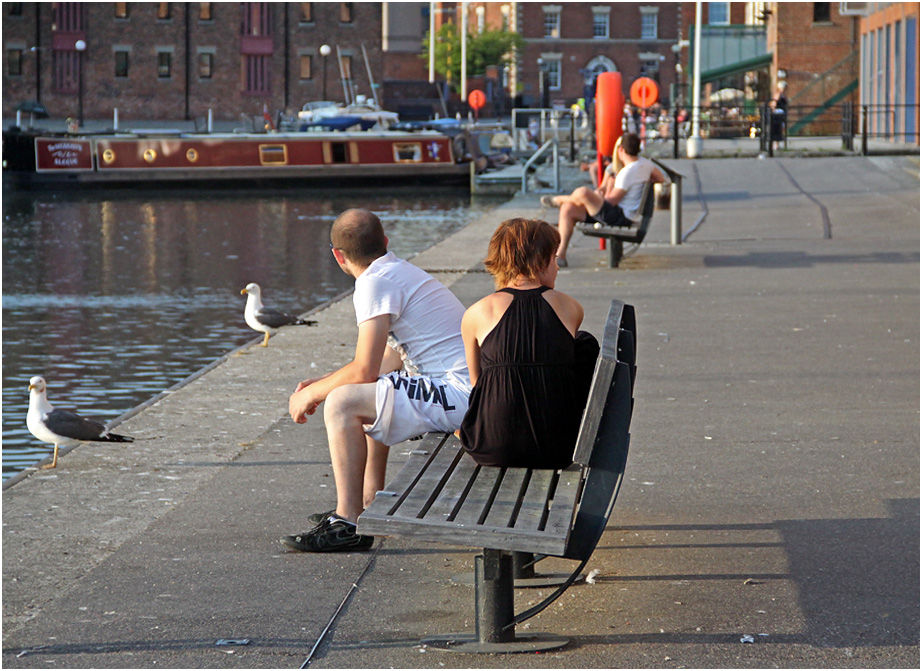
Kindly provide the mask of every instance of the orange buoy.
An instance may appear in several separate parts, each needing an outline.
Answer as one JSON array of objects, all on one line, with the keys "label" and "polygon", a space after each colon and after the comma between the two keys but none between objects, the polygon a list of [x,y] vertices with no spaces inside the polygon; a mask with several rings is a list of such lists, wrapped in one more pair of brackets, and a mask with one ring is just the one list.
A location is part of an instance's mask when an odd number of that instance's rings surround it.
[{"label": "orange buoy", "polygon": [[621,72],[605,72],[598,75],[596,90],[596,131],[600,184],[603,174],[601,156],[611,156],[616,142],[622,133],[622,120],[624,104]]}]

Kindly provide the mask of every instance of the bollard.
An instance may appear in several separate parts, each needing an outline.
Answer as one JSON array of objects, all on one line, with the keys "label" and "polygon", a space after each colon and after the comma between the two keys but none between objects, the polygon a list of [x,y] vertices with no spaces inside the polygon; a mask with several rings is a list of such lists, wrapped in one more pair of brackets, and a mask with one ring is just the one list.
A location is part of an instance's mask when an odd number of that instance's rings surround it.
[{"label": "bollard", "polygon": [[670,204],[670,245],[675,246],[682,244],[682,221],[681,210],[682,190],[681,185],[682,175],[675,174],[671,185]]}]

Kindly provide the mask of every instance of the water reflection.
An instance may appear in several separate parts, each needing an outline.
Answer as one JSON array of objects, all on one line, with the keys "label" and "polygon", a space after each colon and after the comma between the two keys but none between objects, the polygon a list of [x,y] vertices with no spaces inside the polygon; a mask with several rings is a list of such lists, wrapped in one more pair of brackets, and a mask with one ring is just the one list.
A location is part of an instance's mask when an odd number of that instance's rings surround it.
[{"label": "water reflection", "polygon": [[352,285],[329,254],[328,231],[335,215],[356,204],[374,210],[382,217],[394,252],[408,258],[465,224],[475,213],[463,191],[427,188],[425,198],[416,191],[389,189],[386,195],[363,192],[337,192],[334,196],[295,192],[119,192],[112,194],[23,194],[4,191],[3,206],[3,470],[4,478],[50,453],[50,448],[34,439],[25,427],[29,377],[41,374],[49,383],[49,400],[58,407],[77,407],[80,413],[106,422],[134,407],[256,335],[244,324],[241,288],[251,281],[263,286],[267,304],[297,314],[334,297]]}]

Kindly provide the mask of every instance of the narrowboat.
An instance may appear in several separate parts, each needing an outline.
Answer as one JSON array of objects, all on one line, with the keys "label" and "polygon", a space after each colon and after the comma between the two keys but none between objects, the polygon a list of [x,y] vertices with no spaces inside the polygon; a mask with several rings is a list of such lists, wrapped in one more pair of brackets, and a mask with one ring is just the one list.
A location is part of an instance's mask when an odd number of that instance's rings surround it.
[{"label": "narrowboat", "polygon": [[470,167],[463,157],[456,155],[452,137],[436,131],[405,132],[401,131],[232,133],[191,133],[163,130],[97,133],[54,133],[13,129],[3,132],[3,182],[23,188],[122,184],[135,185],[192,182],[267,182],[298,180],[304,183],[335,183],[347,180],[350,185],[359,180],[468,183]]}]

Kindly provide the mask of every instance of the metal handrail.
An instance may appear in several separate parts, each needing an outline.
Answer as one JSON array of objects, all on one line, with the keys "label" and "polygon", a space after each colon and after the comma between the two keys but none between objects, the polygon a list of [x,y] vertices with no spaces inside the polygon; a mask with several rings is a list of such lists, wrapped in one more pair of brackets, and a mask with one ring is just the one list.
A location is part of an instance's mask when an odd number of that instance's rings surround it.
[{"label": "metal handrail", "polygon": [[554,192],[560,191],[559,148],[557,143],[553,138],[545,142],[526,162],[523,167],[522,174],[522,193],[528,193],[528,172],[530,167],[536,162],[539,157],[543,155],[548,148],[553,147],[554,181]]}]

